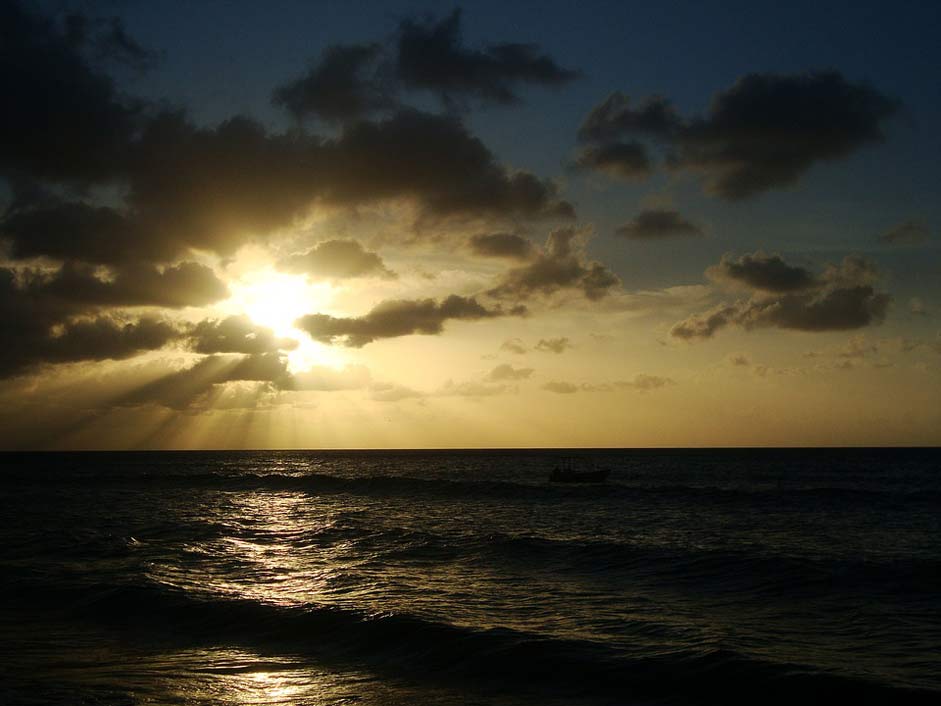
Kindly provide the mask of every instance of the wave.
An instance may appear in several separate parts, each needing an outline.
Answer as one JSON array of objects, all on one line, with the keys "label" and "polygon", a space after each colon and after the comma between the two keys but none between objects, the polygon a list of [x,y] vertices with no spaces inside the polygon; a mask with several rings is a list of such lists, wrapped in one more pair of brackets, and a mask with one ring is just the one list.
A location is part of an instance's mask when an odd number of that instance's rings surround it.
[{"label": "wave", "polygon": [[42,556],[67,562],[128,560],[127,570],[168,550],[176,553],[181,544],[211,560],[226,558],[217,553],[231,548],[218,540],[238,539],[262,545],[289,545],[300,553],[343,546],[353,564],[384,569],[391,566],[423,568],[428,562],[453,564],[508,575],[549,575],[555,580],[597,583],[602,586],[636,585],[706,596],[720,595],[750,602],[783,597],[791,600],[836,594],[877,600],[882,596],[893,601],[934,601],[941,592],[941,561],[934,557],[883,558],[828,555],[823,547],[821,556],[815,556],[804,546],[790,554],[782,546],[723,549],[647,543],[653,538],[598,539],[476,532],[465,528],[451,533],[395,526],[366,517],[340,515],[331,522],[298,529],[289,536],[263,528],[202,520],[167,522],[144,528],[135,536],[121,536],[108,533],[61,534],[52,530],[9,542],[4,550],[7,558]]},{"label": "wave", "polygon": [[63,587],[22,594],[29,602],[50,601],[57,607],[115,628],[134,631],[135,639],[172,640],[186,644],[234,644],[251,647],[261,654],[290,653],[325,662],[365,664],[379,673],[388,672],[445,683],[470,683],[489,689],[547,693],[599,700],[638,698],[675,701],[788,704],[795,702],[828,703],[840,698],[851,698],[855,704],[936,704],[939,692],[826,672],[808,666],[763,660],[721,647],[688,646],[646,654],[640,649],[629,650],[589,640],[559,639],[502,628],[476,629],[401,614],[373,615],[326,606],[281,606],[253,601],[199,596],[163,584],[112,586],[94,585],[77,592]]},{"label": "wave", "polygon": [[883,590],[894,595],[913,593],[931,597],[941,594],[941,563],[933,560],[896,560],[880,562],[870,560],[826,558],[812,559],[805,556],[759,555],[738,551],[700,550],[606,541],[562,540],[534,537],[491,535],[484,541],[477,541],[469,550],[485,553],[485,560],[495,563],[510,561],[524,565],[528,568],[545,567],[607,576],[612,580],[642,580],[646,578],[675,585],[686,585],[698,591],[729,591],[737,588],[750,593],[773,592],[779,595],[862,591],[871,596]]},{"label": "wave", "polygon": [[125,473],[103,472],[86,472],[71,474],[62,471],[27,469],[5,473],[2,480],[6,486],[42,484],[55,484],[87,486],[215,488],[227,490],[282,490],[327,494],[431,496],[474,496],[504,499],[579,498],[627,500],[633,499],[688,499],[700,502],[801,503],[811,502],[842,503],[941,504],[941,489],[881,486],[877,488],[849,487],[837,485],[790,487],[784,482],[780,485],[764,484],[752,487],[699,484],[658,484],[632,478],[629,470],[615,473],[610,483],[598,485],[551,485],[544,477],[534,477],[525,481],[457,478],[431,478],[408,475],[378,475],[348,476],[319,473],[273,473],[198,471],[187,473],[131,470]]}]

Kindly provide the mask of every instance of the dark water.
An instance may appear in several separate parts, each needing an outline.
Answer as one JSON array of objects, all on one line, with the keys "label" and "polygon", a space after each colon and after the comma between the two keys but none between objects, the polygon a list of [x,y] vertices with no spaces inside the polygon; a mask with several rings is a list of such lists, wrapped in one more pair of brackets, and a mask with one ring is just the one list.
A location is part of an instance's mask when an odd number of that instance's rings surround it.
[{"label": "dark water", "polygon": [[546,452],[20,454],[0,456],[0,704],[461,704],[836,703],[941,703],[941,452],[935,450],[602,451],[582,454],[613,470],[604,486],[550,485],[545,481],[557,455]]}]

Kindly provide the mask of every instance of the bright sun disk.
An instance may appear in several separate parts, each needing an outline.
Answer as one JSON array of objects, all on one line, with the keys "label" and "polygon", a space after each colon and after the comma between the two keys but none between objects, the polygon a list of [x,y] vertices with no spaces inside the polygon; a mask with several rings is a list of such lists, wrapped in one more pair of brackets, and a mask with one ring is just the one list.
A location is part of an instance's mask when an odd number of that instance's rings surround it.
[{"label": "bright sun disk", "polygon": [[338,365],[342,362],[335,350],[311,340],[308,335],[296,328],[295,322],[306,314],[320,312],[331,297],[331,286],[325,283],[310,284],[304,276],[290,275],[269,271],[262,271],[244,277],[241,282],[231,284],[231,308],[248,316],[255,324],[269,328],[278,336],[294,339],[299,345],[288,353],[288,367],[293,372],[307,369],[316,364]]}]

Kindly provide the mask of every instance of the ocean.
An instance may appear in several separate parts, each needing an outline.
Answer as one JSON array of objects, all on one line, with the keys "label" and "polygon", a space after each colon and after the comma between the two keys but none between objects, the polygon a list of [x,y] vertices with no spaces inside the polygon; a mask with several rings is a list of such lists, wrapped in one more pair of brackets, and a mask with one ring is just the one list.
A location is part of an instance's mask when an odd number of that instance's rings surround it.
[{"label": "ocean", "polygon": [[[845,697],[855,704],[941,703],[941,449],[766,450],[739,450],[9,453],[0,456],[0,704],[832,704]],[[603,484],[550,484],[547,476],[563,457],[612,472]]]}]

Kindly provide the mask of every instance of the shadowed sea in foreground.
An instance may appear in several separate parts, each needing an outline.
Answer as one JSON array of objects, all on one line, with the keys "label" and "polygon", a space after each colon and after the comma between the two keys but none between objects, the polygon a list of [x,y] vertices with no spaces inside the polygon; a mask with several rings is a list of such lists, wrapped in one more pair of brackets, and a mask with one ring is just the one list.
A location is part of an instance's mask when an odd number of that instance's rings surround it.
[{"label": "shadowed sea in foreground", "polygon": [[[941,450],[937,449],[810,450],[464,451],[423,452],[173,452],[0,454],[0,704],[605,704],[822,703],[941,703]],[[605,485],[549,484],[547,476],[562,455],[612,470]]]}]

